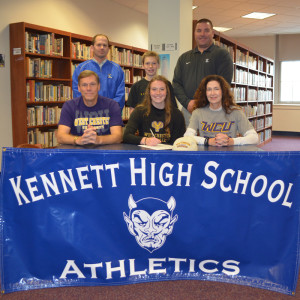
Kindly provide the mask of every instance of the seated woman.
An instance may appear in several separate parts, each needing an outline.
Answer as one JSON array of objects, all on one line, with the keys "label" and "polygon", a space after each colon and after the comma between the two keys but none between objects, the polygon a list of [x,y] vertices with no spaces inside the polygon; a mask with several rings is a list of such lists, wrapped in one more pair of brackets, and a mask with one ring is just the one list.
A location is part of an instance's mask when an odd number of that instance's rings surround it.
[{"label": "seated woman", "polygon": [[125,129],[123,139],[124,143],[148,145],[153,146],[161,143],[172,144],[177,138],[182,137],[185,131],[185,122],[182,114],[171,102],[170,92],[167,79],[162,76],[158,75],[153,77],[146,89],[143,102],[135,108],[130,117]]},{"label": "seated woman", "polygon": [[[195,110],[193,111],[188,128],[184,136],[193,136],[199,145],[224,146],[239,145],[254,144],[258,144],[258,136],[252,125],[245,115],[240,106],[236,105],[234,101],[230,86],[223,77],[216,75],[209,75],[202,80],[194,96],[196,100]],[[197,136],[198,130],[200,136]]]}]

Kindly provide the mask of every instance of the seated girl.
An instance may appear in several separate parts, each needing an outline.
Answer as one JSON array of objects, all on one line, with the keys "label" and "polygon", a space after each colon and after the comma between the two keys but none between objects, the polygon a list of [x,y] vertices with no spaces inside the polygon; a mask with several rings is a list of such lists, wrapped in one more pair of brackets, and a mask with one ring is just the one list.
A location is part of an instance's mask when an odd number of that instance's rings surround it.
[{"label": "seated girl", "polygon": [[[188,128],[184,135],[185,136],[193,136],[199,145],[220,146],[242,145],[251,144],[258,144],[258,136],[252,125],[243,112],[241,107],[235,104],[230,86],[223,77],[216,75],[209,75],[202,80],[193,98],[196,100],[195,109],[192,114]],[[197,137],[198,131],[200,136]]]},{"label": "seated girl", "polygon": [[173,144],[176,139],[183,136],[185,129],[185,122],[182,114],[171,102],[170,92],[167,79],[162,76],[158,75],[153,77],[146,89],[144,99],[142,103],[136,107],[130,116],[124,132],[123,141],[124,143],[148,145],[150,146],[154,146],[161,143],[168,144]]}]

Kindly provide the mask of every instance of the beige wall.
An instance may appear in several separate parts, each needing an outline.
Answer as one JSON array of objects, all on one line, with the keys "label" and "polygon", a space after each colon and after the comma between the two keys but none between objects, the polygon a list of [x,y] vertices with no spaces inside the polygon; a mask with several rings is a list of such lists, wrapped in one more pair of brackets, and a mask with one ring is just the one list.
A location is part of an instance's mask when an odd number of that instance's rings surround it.
[{"label": "beige wall", "polygon": [[[275,103],[278,103],[278,96],[279,76],[278,67],[280,60],[284,59],[287,60],[300,60],[300,53],[299,49],[300,45],[300,34],[292,35],[278,35],[278,40],[276,43],[276,36],[253,37],[241,38],[236,38],[236,40],[250,47],[265,56],[269,57],[275,61],[275,78]],[[277,104],[273,106],[273,131],[300,132],[300,124],[299,120],[300,114],[300,106],[292,105],[281,105]]]},{"label": "beige wall", "polygon": [[286,105],[274,105],[273,108],[273,131],[277,131],[300,132],[300,106]]},{"label": "beige wall", "polygon": [[249,47],[262,55],[272,59],[275,60],[275,55],[276,39],[274,35],[272,36],[261,36],[255,37],[235,38],[237,41]]},{"label": "beige wall", "polygon": [[0,53],[5,54],[6,62],[5,68],[0,68],[0,147],[7,146],[12,146],[12,135],[10,94],[9,33],[9,24],[17,22],[26,22],[30,23],[85,35],[92,36],[97,33],[104,33],[108,35],[112,41],[135,46],[141,48],[148,48],[148,20],[147,15],[138,12],[120,5],[110,0],[50,0],[46,1],[34,0],[7,0],[1,1],[0,18]]}]

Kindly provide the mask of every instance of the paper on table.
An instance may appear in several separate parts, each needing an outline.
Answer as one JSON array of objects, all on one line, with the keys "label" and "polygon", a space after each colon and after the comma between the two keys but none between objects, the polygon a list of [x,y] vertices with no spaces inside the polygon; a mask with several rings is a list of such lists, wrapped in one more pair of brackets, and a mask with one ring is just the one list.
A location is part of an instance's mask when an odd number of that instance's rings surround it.
[{"label": "paper on table", "polygon": [[142,145],[138,145],[138,146],[151,149],[154,150],[172,150],[173,146],[171,145],[163,144],[159,144],[155,146]]}]

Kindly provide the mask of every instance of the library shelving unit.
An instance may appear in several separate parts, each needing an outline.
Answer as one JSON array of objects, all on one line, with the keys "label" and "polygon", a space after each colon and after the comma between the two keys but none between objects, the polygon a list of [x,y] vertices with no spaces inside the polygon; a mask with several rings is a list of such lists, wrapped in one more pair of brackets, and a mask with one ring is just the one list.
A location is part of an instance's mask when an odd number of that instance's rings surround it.
[{"label": "library shelving unit", "polygon": [[[274,88],[274,61],[271,59],[264,56],[220,32],[214,31],[214,40],[215,44],[226,49],[230,54],[233,60],[234,66],[234,72],[231,85],[236,103],[242,107],[249,120],[259,135],[259,144],[261,145],[271,141],[272,135],[272,119]],[[195,29],[196,21],[193,25]],[[195,42],[193,47],[196,47]]]},{"label": "library shelving unit", "polygon": [[[139,48],[129,46],[113,42],[110,42],[111,48],[110,46],[110,51],[108,55],[108,59],[113,61],[119,64],[122,68],[124,72],[125,78],[125,103],[127,101],[131,86],[136,82],[140,80],[145,75],[142,66],[142,56],[147,50]],[[125,122],[129,119],[129,107],[125,106],[122,112],[122,117]]]},{"label": "library shelving unit", "polygon": [[[42,144],[46,147],[55,147],[57,143],[55,133],[60,115],[61,108],[64,102],[72,98],[72,75],[76,66],[83,61],[92,57],[91,45],[92,37],[22,22],[10,24],[10,46],[11,86],[12,123],[13,133],[13,146],[26,143],[35,144]],[[143,70],[141,66],[141,56],[146,50],[111,42],[110,52],[108,58],[118,63],[122,67],[127,78],[124,91],[128,94],[131,86],[139,76],[143,76]],[[128,117],[127,107],[123,111],[123,119]]]}]

